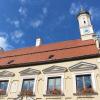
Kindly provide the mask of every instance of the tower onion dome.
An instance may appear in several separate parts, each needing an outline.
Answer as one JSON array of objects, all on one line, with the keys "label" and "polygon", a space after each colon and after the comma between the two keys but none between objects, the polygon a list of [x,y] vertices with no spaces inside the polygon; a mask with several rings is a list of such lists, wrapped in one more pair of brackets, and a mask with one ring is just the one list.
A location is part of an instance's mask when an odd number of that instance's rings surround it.
[{"label": "tower onion dome", "polygon": [[81,9],[77,15],[77,17],[81,15],[82,14],[86,14],[90,15],[90,14],[87,10]]}]

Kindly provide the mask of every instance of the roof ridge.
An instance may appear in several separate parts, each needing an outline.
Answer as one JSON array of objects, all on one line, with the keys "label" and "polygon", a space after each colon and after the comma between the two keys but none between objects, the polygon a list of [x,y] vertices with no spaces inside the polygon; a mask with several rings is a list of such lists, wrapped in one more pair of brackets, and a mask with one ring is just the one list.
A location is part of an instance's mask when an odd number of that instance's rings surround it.
[{"label": "roof ridge", "polygon": [[[45,46],[57,44],[65,42],[69,42],[78,41],[81,39],[77,39],[73,40],[69,40],[63,41],[52,43],[45,44],[38,46],[40,47],[41,46]],[[32,46],[30,47],[19,48],[15,49],[6,51],[3,52],[9,52],[19,50],[31,48],[39,48],[35,46]],[[84,40],[87,41],[89,40]]]},{"label": "roof ridge", "polygon": [[10,57],[22,56],[27,55],[39,53],[50,52],[51,51],[55,51],[67,49],[76,48],[86,46],[93,45],[93,43],[89,44],[87,44],[78,46],[66,47],[58,49],[49,50],[37,52],[34,52],[22,54],[10,56],[5,56],[0,58],[0,59]]}]

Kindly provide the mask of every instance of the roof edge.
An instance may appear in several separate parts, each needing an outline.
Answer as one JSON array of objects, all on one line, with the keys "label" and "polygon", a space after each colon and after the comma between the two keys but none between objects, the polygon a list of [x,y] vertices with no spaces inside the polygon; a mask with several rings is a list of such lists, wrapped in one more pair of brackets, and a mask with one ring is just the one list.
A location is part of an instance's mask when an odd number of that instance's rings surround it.
[{"label": "roof edge", "polygon": [[35,62],[24,63],[16,64],[8,65],[0,66],[0,69],[4,69],[9,68],[10,69],[11,68],[15,68],[15,67],[19,68],[25,66],[23,67],[27,66],[25,67],[35,65],[47,64],[60,62],[71,61],[75,60],[73,61],[84,59],[88,59],[98,57],[100,57],[100,54],[98,53],[96,54],[86,55],[74,57],[69,58],[57,59],[45,61]]}]

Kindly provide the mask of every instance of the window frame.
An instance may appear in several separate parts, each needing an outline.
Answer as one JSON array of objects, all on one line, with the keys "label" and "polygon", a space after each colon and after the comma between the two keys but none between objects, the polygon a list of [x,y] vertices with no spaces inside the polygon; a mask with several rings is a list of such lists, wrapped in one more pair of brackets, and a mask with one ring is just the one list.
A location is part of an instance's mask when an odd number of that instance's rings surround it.
[{"label": "window frame", "polygon": [[[23,90],[24,89],[23,86],[25,83],[23,82],[28,81],[33,81],[33,87],[32,85],[33,88],[32,93],[34,89],[34,80],[35,82],[34,78],[29,78],[31,79],[23,79],[22,87],[21,90]],[[26,90],[27,89],[25,89],[25,90]],[[29,89],[28,88],[28,90],[29,90]]]},{"label": "window frame", "polygon": [[77,90],[76,85],[76,76],[79,75],[91,75],[91,82],[93,90],[96,91],[96,82],[94,74],[94,72],[88,71],[84,71],[82,72],[75,72],[73,75],[73,92],[75,95]]},{"label": "window frame", "polygon": [[7,89],[6,90],[6,94],[3,96],[8,95],[10,86],[10,79],[8,77],[2,78],[4,77],[0,78],[0,81],[8,81]]},{"label": "window frame", "polygon": [[[80,89],[91,89],[89,88],[93,89],[93,85],[91,79],[92,81],[91,76],[91,74],[87,74],[85,75],[76,75],[76,87],[77,92],[83,93],[82,92],[82,90],[78,91],[78,86],[79,88]],[[82,84],[83,84],[82,87],[79,87],[79,85],[77,85],[79,81],[77,79],[80,78],[81,78]],[[90,82],[89,80],[90,84],[88,88],[86,82],[87,80],[84,78],[89,77]]]},{"label": "window frame", "polygon": [[44,88],[44,93],[43,91],[44,95],[49,95],[47,94],[48,84],[48,78],[52,78],[61,77],[61,92],[62,92],[61,96],[64,92],[64,74],[57,74],[59,75],[52,73],[54,74],[47,74],[45,75]]},{"label": "window frame", "polygon": [[36,83],[37,77],[38,76],[34,75],[29,76],[31,75],[27,76],[21,76],[21,78],[19,86],[19,96],[20,94],[22,89],[23,83],[24,80],[27,79],[34,79],[34,80],[33,93],[33,95],[35,95],[36,87]]},{"label": "window frame", "polygon": [[57,78],[60,79],[60,91],[61,89],[61,77],[48,77],[47,82],[47,91],[48,91],[50,87],[49,86],[49,79],[53,79],[53,89],[57,89],[56,86],[56,82]]}]

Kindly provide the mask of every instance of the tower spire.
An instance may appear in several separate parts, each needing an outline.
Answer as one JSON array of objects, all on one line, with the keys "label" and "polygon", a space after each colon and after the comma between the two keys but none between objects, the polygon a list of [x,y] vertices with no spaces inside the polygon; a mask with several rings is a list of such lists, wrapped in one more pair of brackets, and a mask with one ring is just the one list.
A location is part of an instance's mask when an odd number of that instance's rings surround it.
[{"label": "tower spire", "polygon": [[81,5],[80,11],[84,11],[83,7]]}]

